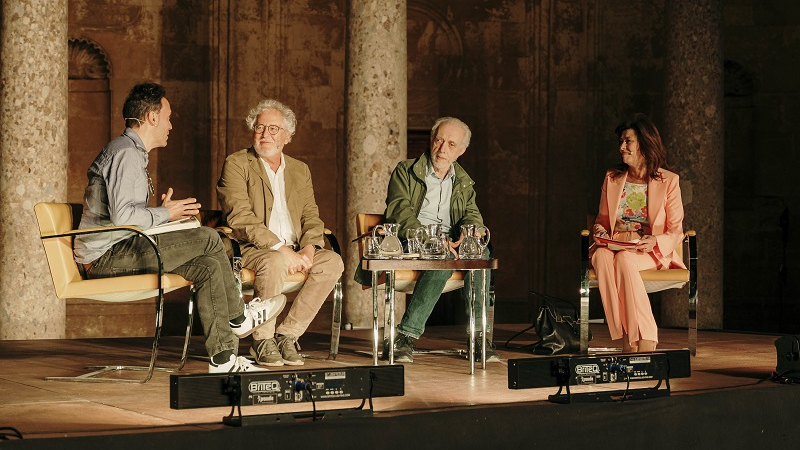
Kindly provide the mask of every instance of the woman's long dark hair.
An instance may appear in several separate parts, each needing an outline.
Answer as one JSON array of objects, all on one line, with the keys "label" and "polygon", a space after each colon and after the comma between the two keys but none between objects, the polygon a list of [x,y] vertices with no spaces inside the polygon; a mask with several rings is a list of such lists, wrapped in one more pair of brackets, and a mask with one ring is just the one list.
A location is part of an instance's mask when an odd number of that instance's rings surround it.
[{"label": "woman's long dark hair", "polygon": [[[626,130],[633,130],[637,137],[640,151],[645,159],[647,171],[647,178],[654,180],[659,180],[662,178],[659,168],[667,168],[666,161],[666,150],[663,144],[658,130],[652,121],[644,114],[640,113],[636,113],[630,118],[615,128],[615,132],[620,139]],[[612,178],[616,179],[626,173],[628,169],[628,164],[623,163],[612,168]]]}]

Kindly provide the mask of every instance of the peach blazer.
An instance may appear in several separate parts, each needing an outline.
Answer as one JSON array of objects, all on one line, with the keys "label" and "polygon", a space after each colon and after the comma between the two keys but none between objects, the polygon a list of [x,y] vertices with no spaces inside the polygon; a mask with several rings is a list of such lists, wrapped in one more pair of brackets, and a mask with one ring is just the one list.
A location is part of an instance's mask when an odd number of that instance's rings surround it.
[{"label": "peach blazer", "polygon": [[[657,244],[653,252],[654,257],[658,260],[658,269],[679,268],[686,269],[685,264],[674,250],[682,241],[684,235],[682,224],[684,213],[678,175],[665,169],[658,169],[662,176],[662,180],[650,180],[648,184],[648,193],[647,206],[652,236],[656,236]],[[602,225],[609,233],[613,233],[612,220],[609,216],[609,212],[617,213],[627,175],[626,173],[613,180],[610,171],[606,173],[603,185],[598,214],[595,223]]]}]

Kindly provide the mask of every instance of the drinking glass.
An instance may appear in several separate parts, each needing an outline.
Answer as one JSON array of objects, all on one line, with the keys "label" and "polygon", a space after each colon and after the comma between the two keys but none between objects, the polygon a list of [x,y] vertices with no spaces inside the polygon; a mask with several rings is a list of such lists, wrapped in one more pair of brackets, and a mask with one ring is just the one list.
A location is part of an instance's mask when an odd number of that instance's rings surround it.
[{"label": "drinking glass", "polygon": [[378,258],[380,256],[381,246],[381,238],[377,236],[368,236],[365,238],[364,253],[364,257],[372,259]]},{"label": "drinking glass", "polygon": [[405,233],[406,234],[407,248],[408,253],[412,254],[421,252],[423,229],[419,228],[408,228]]}]

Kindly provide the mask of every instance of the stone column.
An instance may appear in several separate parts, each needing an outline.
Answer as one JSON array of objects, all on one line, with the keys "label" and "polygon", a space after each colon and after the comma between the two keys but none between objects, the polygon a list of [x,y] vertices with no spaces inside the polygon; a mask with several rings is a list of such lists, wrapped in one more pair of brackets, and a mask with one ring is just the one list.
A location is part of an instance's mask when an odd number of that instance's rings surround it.
[{"label": "stone column", "polygon": [[67,0],[2,0],[0,49],[0,339],[64,338],[65,332],[65,303],[56,298],[39,235],[33,207],[39,201],[65,201],[67,196],[67,169],[68,165],[67,124],[68,76]]},{"label": "stone column", "polygon": [[407,156],[407,14],[406,0],[349,0],[347,16],[345,125],[346,133],[346,234],[347,252],[346,265],[345,316],[343,320],[357,326],[372,326],[372,301],[370,291],[364,291],[351,279],[360,257],[356,243],[349,243],[357,234],[355,230],[355,215],[360,212],[381,213],[385,210],[386,189],[391,172],[397,163]]},{"label": "stone column", "polygon": [[[698,235],[698,327],[708,329],[722,328],[723,308],[723,227],[724,205],[723,127],[724,111],[722,25],[722,5],[720,0],[670,0],[667,4],[667,42],[664,138],[670,165],[680,175],[685,213],[684,228],[696,230]],[[662,296],[662,325],[686,326],[685,290],[679,300],[674,292]]]}]

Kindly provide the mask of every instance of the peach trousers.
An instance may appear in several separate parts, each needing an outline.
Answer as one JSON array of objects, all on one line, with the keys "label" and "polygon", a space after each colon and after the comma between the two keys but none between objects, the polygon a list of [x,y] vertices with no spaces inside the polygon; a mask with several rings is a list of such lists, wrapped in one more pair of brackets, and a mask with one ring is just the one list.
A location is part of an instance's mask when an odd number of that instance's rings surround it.
[{"label": "peach trousers", "polygon": [[626,334],[631,345],[636,346],[641,339],[658,342],[658,330],[652,311],[650,301],[639,273],[642,270],[656,269],[657,263],[653,254],[626,250],[612,251],[604,247],[598,247],[591,258],[596,275],[607,322],[612,340],[621,339]]}]

